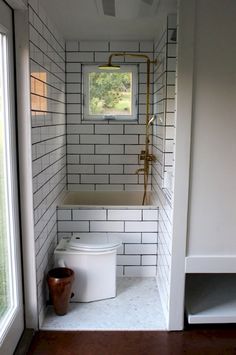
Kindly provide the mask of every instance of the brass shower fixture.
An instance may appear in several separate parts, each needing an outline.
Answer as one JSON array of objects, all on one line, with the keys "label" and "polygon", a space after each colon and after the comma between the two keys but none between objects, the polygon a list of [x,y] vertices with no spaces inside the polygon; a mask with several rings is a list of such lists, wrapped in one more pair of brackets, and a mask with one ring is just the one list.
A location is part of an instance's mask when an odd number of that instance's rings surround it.
[{"label": "brass shower fixture", "polygon": [[149,140],[150,132],[150,127],[151,123],[155,120],[155,116],[152,116],[152,118],[149,118],[150,114],[150,64],[156,64],[157,60],[152,61],[148,55],[136,53],[120,52],[110,54],[108,60],[108,64],[100,65],[99,68],[105,70],[116,70],[120,68],[120,66],[116,64],[112,64],[112,57],[134,57],[146,60],[147,68],[146,91],[146,119],[145,121],[146,125],[145,150],[142,150],[139,156],[139,160],[143,160],[143,168],[137,169],[136,174],[143,172],[144,180],[144,192],[143,196],[142,205],[144,205],[146,201],[147,195],[147,187],[149,174],[150,164],[151,162],[156,160],[155,156],[149,152],[149,148],[150,138]]}]

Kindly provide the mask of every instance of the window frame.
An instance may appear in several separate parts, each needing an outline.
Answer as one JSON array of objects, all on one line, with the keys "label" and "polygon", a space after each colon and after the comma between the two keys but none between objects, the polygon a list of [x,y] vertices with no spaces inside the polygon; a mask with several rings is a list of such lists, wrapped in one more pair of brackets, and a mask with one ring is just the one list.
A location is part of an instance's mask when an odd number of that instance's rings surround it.
[{"label": "window frame", "polygon": [[[138,120],[138,65],[132,64],[133,65],[120,64],[121,67],[118,72],[117,70],[111,71],[101,69],[96,65],[86,65],[88,64],[82,66],[82,119],[85,121],[104,121],[108,120],[127,121],[134,121]],[[89,114],[89,74],[94,72],[104,73],[115,72],[124,73],[128,72],[132,72],[132,84],[131,101],[132,99],[131,105],[131,109],[132,115],[103,115],[99,114],[97,115],[93,115]]]}]

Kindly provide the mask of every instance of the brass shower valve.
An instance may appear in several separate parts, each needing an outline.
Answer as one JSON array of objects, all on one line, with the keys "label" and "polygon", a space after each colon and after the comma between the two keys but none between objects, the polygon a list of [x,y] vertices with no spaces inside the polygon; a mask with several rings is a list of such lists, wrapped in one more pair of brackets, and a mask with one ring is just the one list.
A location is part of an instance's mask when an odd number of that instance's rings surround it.
[{"label": "brass shower valve", "polygon": [[156,157],[152,154],[148,153],[147,155],[145,150],[142,150],[139,156],[139,159],[142,160],[146,160],[151,162],[152,161],[156,161]]},{"label": "brass shower valve", "polygon": [[148,154],[147,159],[149,161],[156,161],[156,157],[152,154]]},{"label": "brass shower valve", "polygon": [[140,160],[145,160],[146,154],[145,150],[142,150],[139,157]]}]

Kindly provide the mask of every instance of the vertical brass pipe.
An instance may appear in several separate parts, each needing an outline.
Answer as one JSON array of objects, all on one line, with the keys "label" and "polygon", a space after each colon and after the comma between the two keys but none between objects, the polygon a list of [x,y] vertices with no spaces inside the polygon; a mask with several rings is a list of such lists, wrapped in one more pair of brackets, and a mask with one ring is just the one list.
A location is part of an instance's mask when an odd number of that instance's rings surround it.
[{"label": "vertical brass pipe", "polygon": [[150,56],[148,56],[144,54],[140,54],[121,52],[116,52],[118,53],[113,53],[109,56],[108,63],[108,67],[112,67],[112,58],[114,57],[123,56],[144,58],[145,59],[147,64],[146,95],[146,119],[145,121],[146,125],[145,134],[146,132],[145,143],[145,151],[143,159],[144,161],[144,165],[143,169],[137,169],[137,174],[139,171],[143,171],[144,181],[144,190],[142,202],[142,205],[144,205],[146,200],[147,194],[147,189],[149,174],[149,162],[153,160],[153,156],[149,152],[149,146],[150,140],[149,142],[150,130],[149,118],[150,114],[150,65],[151,63],[155,64],[157,62],[155,61],[151,61],[149,57]]}]

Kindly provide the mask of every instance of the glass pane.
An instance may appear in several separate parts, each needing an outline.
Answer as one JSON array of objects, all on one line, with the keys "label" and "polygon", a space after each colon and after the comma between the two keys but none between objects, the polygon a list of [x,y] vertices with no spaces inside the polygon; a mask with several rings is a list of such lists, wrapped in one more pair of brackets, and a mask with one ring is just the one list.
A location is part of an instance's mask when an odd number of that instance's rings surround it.
[{"label": "glass pane", "polygon": [[0,325],[2,329],[2,322],[7,315],[8,311],[12,309],[13,304],[12,267],[11,269],[12,261],[10,256],[11,248],[11,231],[10,233],[11,226],[9,218],[9,194],[10,174],[8,173],[9,169],[9,151],[8,146],[9,140],[7,132],[8,132],[9,110],[7,70],[6,39],[5,35],[0,34]]},{"label": "glass pane", "polygon": [[94,72],[89,74],[89,115],[112,115],[121,116],[132,115],[132,72],[120,73],[103,73]]}]

